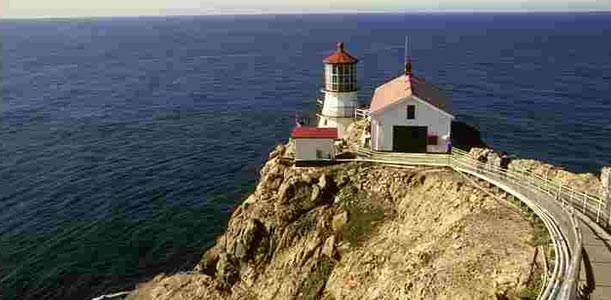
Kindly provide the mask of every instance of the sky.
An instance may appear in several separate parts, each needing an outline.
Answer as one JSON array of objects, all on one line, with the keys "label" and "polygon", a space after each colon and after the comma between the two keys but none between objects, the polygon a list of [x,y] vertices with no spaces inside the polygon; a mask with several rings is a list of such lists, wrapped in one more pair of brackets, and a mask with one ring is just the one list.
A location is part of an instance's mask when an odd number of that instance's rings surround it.
[{"label": "sky", "polygon": [[0,0],[0,18],[68,17],[109,16],[177,15],[236,14],[297,13],[370,12],[386,12],[489,11],[611,11],[611,0],[571,0],[567,1],[547,0],[490,0],[484,1],[462,0],[440,0],[436,1],[418,0],[379,0],[375,1],[353,0]]}]

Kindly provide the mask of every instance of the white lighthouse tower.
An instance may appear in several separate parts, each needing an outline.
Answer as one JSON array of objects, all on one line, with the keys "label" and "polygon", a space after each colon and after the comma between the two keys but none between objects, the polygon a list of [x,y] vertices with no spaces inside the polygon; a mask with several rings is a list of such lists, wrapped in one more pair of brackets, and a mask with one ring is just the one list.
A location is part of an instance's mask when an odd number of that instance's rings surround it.
[{"label": "white lighthouse tower", "polygon": [[344,50],[344,45],[340,42],[334,52],[323,60],[325,68],[324,81],[324,99],[322,102],[322,108],[318,113],[319,120],[318,127],[334,127],[338,129],[338,137],[342,138],[348,125],[353,121],[355,110],[358,106],[356,76],[356,69],[357,59]]}]

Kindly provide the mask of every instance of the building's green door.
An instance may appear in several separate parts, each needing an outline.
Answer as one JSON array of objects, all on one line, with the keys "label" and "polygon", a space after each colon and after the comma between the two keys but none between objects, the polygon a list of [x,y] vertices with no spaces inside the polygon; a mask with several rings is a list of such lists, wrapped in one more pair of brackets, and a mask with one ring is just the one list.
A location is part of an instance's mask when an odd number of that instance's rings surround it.
[{"label": "building's green door", "polygon": [[426,152],[427,148],[427,127],[407,126],[393,126],[393,152],[408,152],[412,153],[417,152]]}]

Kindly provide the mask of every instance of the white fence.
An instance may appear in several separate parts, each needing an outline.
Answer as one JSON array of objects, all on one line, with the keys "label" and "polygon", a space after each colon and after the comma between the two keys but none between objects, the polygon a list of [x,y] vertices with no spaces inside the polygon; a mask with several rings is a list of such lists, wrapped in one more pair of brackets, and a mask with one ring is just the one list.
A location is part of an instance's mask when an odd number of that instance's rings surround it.
[{"label": "white fence", "polygon": [[[564,205],[570,204],[572,207],[588,217],[604,229],[611,230],[611,217],[607,205],[603,200],[601,196],[587,193],[575,190],[573,186],[561,185],[545,177],[535,173],[531,170],[522,170],[513,168],[505,170],[493,165],[487,164],[483,164],[483,168],[496,171],[506,175],[513,180],[526,183],[540,191],[545,193],[553,197]],[[475,165],[479,163],[475,159],[470,157],[465,151],[458,149],[452,149],[452,158],[466,160]]]},{"label": "white fence", "polygon": [[357,109],[359,108],[355,109],[355,117],[357,120],[360,119],[364,119],[368,118],[370,114],[370,110],[368,109]]}]

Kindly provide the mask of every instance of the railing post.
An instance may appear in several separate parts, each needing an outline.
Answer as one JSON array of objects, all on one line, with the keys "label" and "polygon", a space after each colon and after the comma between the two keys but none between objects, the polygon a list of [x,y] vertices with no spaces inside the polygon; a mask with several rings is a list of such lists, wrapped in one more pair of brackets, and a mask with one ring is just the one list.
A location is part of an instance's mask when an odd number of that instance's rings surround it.
[{"label": "railing post", "polygon": [[598,206],[596,218],[596,222],[597,224],[599,223],[599,219],[602,205],[602,200],[599,199],[598,204]]},{"label": "railing post", "polygon": [[547,192],[545,193],[549,193],[549,188],[548,177],[549,169],[548,169],[545,174],[544,184],[543,189]]},{"label": "railing post", "polygon": [[587,197],[587,193],[584,193],[583,206],[583,212],[585,215],[586,211],[586,205]]},{"label": "railing post", "polygon": [[560,184],[557,192],[556,197],[558,199],[560,198],[562,201],[563,208],[564,207],[566,206],[565,201],[563,196],[562,198],[562,184]]},{"label": "railing post", "polygon": [[611,228],[611,167],[603,167],[601,171],[601,177],[600,175],[601,183],[601,191],[599,201],[599,205],[604,202],[609,217],[606,225],[607,229]]}]

